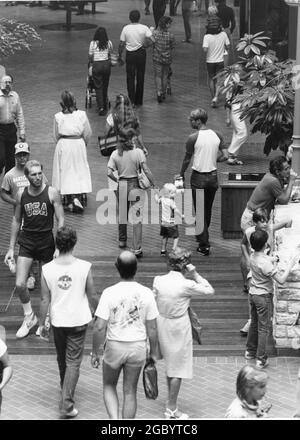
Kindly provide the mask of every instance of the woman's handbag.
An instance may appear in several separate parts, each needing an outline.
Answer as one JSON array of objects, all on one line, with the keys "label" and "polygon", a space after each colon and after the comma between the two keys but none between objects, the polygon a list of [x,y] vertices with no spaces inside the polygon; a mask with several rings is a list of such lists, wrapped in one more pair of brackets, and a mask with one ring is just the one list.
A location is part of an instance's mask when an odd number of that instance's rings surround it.
[{"label": "woman's handbag", "polygon": [[148,358],[143,369],[143,384],[146,398],[155,400],[158,396],[157,374],[157,372],[154,360],[152,358]]},{"label": "woman's handbag", "polygon": [[118,142],[118,137],[117,133],[115,129],[115,119],[113,115],[112,114],[114,126],[110,128],[110,129],[106,136],[98,136],[98,142],[101,155],[105,156],[106,157],[110,156],[113,151],[117,148]]},{"label": "woman's handbag", "polygon": [[188,312],[191,324],[192,332],[192,336],[194,341],[200,345],[202,344],[201,339],[202,326],[201,326],[199,317],[198,316],[196,312],[190,307],[188,308]]},{"label": "woman's handbag", "polygon": [[152,186],[151,183],[145,173],[140,164],[139,167],[137,171],[137,173],[139,185],[140,188],[145,190],[151,187]]},{"label": "woman's handbag", "polygon": [[101,154],[106,157],[111,155],[112,152],[116,149],[118,141],[118,136],[115,134],[111,135],[105,136],[104,137],[98,136],[98,142]]}]

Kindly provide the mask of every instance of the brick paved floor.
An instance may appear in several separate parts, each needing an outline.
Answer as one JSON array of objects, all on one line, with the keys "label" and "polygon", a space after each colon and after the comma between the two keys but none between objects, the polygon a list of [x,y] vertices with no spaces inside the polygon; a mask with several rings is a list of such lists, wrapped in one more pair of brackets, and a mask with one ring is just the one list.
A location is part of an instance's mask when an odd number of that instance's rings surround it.
[{"label": "brick paved floor", "polygon": [[[59,381],[58,372],[55,356],[32,356],[12,355],[11,359],[14,366],[14,377],[3,393],[3,408],[0,420],[53,420],[58,418]],[[178,401],[179,407],[195,419],[218,419],[223,418],[227,408],[235,396],[235,382],[238,370],[247,362],[241,357],[200,357],[194,359],[194,379],[183,381]],[[269,379],[266,397],[273,405],[270,413],[270,417],[279,419],[292,418],[295,410],[295,387],[299,362],[298,358],[282,358],[270,358],[270,365],[267,370]],[[107,418],[102,396],[102,377],[101,370],[92,369],[89,356],[84,356],[80,376],[75,395],[76,405],[79,411],[78,419],[99,420]],[[164,363],[160,360],[157,364],[158,372],[159,395],[156,401],[149,401],[145,398],[141,378],[138,387],[138,402],[137,419],[162,419],[167,397],[167,391],[164,374]],[[118,386],[118,393],[122,391],[122,379]]]},{"label": "brick paved floor", "polygon": [[[204,31],[205,18],[194,16],[192,20],[193,44],[185,45],[180,42],[184,35],[181,15],[174,17],[173,30],[178,42],[174,58],[173,94],[166,104],[158,105],[155,98],[151,56],[151,50],[148,51],[144,106],[138,111],[142,126],[143,137],[150,150],[149,163],[159,185],[169,180],[178,172],[184,153],[184,144],[190,130],[187,118],[191,109],[202,106],[208,109],[210,125],[224,134],[226,142],[230,142],[231,130],[225,126],[225,115],[222,106],[215,110],[209,107],[210,96],[206,83],[204,63],[200,44]],[[60,110],[59,104],[60,94],[64,89],[71,89],[77,98],[78,108],[84,108],[87,68],[87,50],[94,30],[65,32],[40,30],[42,41],[41,45],[36,44],[31,53],[19,53],[4,61],[6,68],[15,78],[15,88],[20,94],[25,113],[28,141],[31,146],[32,157],[42,160],[47,175],[51,181],[52,161],[55,146],[52,137],[53,114]],[[57,366],[54,356],[25,356],[11,355],[15,375],[5,390],[2,416],[3,420],[54,419],[58,418],[57,405],[59,391]],[[194,418],[221,418],[235,394],[235,382],[237,371],[245,362],[243,357],[194,358],[194,379],[183,383],[179,401],[180,407]],[[98,118],[94,103],[88,114],[93,130],[93,136],[87,151],[93,180],[93,192],[89,197],[89,204],[84,216],[66,215],[66,222],[75,226],[79,234],[78,255],[88,256],[115,255],[119,252],[116,243],[116,226],[100,227],[96,220],[96,210],[99,204],[96,200],[97,190],[107,187],[106,170],[106,160],[99,155],[97,148],[97,136],[103,132],[104,118]],[[271,415],[275,417],[291,417],[294,409],[295,384],[298,366],[298,358],[272,358],[268,369],[270,376],[268,395],[273,404]],[[128,11],[133,8],[143,8],[143,0],[110,0],[106,3],[97,4],[97,15],[73,16],[74,22],[85,22],[105,26],[114,45],[117,49],[121,27],[128,22]],[[90,369],[89,360],[85,357],[76,394],[81,419],[104,419],[106,415],[101,395],[101,372]],[[50,11],[45,7],[28,8],[23,5],[7,7],[1,2],[1,16],[12,17],[36,25],[64,22],[66,13],[62,10]],[[269,158],[263,156],[261,144],[263,140],[260,136],[251,136],[247,145],[243,146],[241,156],[245,163],[243,167],[230,168],[222,163],[219,168],[220,172],[237,171],[265,171]],[[239,240],[222,240],[220,228],[220,190],[214,205],[211,233],[212,248],[214,253],[220,255],[238,255],[240,247]],[[166,392],[162,362],[159,366],[159,398],[153,402],[145,399],[139,382],[139,404],[137,417],[158,419],[163,415]],[[0,254],[4,254],[8,246],[11,215],[11,209],[0,200]],[[159,243],[158,226],[145,226],[143,246],[148,255],[157,254]],[[115,67],[112,72],[109,94],[112,100],[117,92],[126,92],[125,68]],[[142,15],[142,23],[153,25],[153,16]],[[181,244],[192,246],[192,240],[181,236]]]}]

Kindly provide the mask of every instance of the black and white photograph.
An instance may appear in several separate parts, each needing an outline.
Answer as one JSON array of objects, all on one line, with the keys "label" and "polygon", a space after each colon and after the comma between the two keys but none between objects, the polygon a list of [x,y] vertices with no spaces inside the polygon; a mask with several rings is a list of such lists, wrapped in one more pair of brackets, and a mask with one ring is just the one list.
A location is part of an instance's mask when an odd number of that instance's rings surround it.
[{"label": "black and white photograph", "polygon": [[[300,0],[102,0],[94,1],[0,1],[0,421],[88,421],[98,435],[136,438],[149,435],[200,436],[204,421],[234,421],[243,419],[296,420],[300,415]],[[67,425],[76,436],[76,425]]]}]

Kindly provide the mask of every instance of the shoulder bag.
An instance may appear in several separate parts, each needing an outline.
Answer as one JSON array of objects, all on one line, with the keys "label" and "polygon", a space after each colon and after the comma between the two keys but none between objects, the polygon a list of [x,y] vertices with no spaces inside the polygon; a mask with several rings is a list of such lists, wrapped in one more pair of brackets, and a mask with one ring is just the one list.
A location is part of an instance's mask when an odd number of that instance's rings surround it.
[{"label": "shoulder bag", "polygon": [[141,165],[140,163],[139,166],[137,170],[138,181],[139,183],[139,187],[144,190],[148,189],[152,186]]},{"label": "shoulder bag", "polygon": [[110,156],[113,151],[117,148],[118,140],[118,136],[115,127],[115,120],[114,115],[112,115],[114,124],[113,127],[111,127],[106,136],[98,136],[98,143],[101,155],[106,157]]}]

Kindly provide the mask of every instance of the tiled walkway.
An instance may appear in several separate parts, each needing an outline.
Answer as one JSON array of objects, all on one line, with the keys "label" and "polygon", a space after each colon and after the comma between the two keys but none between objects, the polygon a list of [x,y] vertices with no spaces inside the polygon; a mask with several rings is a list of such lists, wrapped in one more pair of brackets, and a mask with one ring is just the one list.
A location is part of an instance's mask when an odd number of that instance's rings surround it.
[{"label": "tiled walkway", "polygon": [[[4,392],[3,410],[1,420],[51,420],[58,419],[59,379],[55,356],[27,356],[15,355],[11,357],[14,367],[14,375],[11,382]],[[179,408],[189,414],[191,418],[200,419],[214,418],[218,419],[223,418],[227,408],[235,396],[235,382],[238,370],[247,362],[241,357],[196,357],[194,361],[194,379],[183,381],[178,401]],[[298,358],[271,358],[268,369],[269,379],[267,397],[273,406],[270,412],[270,418],[292,418],[295,410],[295,387],[299,362]],[[81,373],[75,394],[76,406],[79,411],[78,419],[99,420],[107,418],[102,396],[102,379],[101,370],[95,370],[90,365],[90,356],[85,356],[82,364]],[[137,419],[163,419],[167,392],[163,361],[157,363],[158,373],[159,395],[156,401],[146,400],[141,379],[138,388],[138,402]],[[118,391],[122,396],[122,380],[118,386]]]},{"label": "tiled walkway", "polygon": [[[178,42],[174,58],[173,93],[166,104],[159,105],[155,98],[150,49],[148,53],[145,87],[145,102],[139,112],[144,140],[150,151],[149,162],[159,185],[171,180],[179,170],[184,153],[184,145],[190,130],[187,118],[191,109],[202,106],[208,109],[210,125],[224,134],[226,141],[230,142],[231,130],[225,126],[225,114],[221,105],[216,111],[209,106],[209,93],[206,83],[204,63],[200,42],[204,32],[205,18],[194,16],[192,20],[193,44],[185,45],[180,42],[184,36],[182,16],[174,16],[173,29]],[[78,108],[84,108],[87,68],[87,51],[94,30],[65,32],[40,30],[42,41],[41,47],[36,44],[31,53],[19,53],[5,60],[7,71],[12,73],[24,107],[27,131],[27,139],[31,147],[32,158],[42,159],[46,174],[51,181],[52,161],[55,146],[52,137],[53,115],[60,110],[59,103],[61,91],[71,89],[77,98]],[[57,405],[59,392],[57,367],[55,356],[11,355],[14,371],[13,379],[4,391],[2,420],[52,420],[58,417]],[[229,404],[235,396],[235,381],[238,370],[245,362],[242,357],[194,357],[194,380],[183,382],[179,400],[180,408],[195,418],[222,418]],[[98,118],[94,103],[88,114],[93,130],[93,137],[87,151],[93,180],[93,192],[89,197],[88,207],[83,216],[66,215],[66,221],[77,229],[79,237],[77,255],[96,257],[117,255],[116,229],[114,225],[102,227],[96,222],[96,211],[99,206],[96,196],[98,190],[107,186],[106,169],[106,160],[100,156],[97,147],[97,136],[103,132],[104,118]],[[271,358],[268,370],[270,376],[268,396],[273,404],[271,415],[278,418],[291,417],[294,410],[295,388],[299,359],[295,358]],[[81,419],[105,419],[106,415],[102,397],[101,372],[91,369],[89,359],[85,356],[76,394],[76,399]],[[144,0],[111,0],[97,4],[97,15],[73,16],[74,22],[84,22],[105,26],[114,45],[117,49],[121,27],[128,22],[128,11],[136,7],[143,10]],[[2,1],[0,5],[1,16],[14,18],[36,25],[64,22],[66,13],[62,10],[50,12],[46,6],[30,8],[21,5],[7,8]],[[226,164],[220,164],[219,172],[265,172],[269,159],[262,154],[262,138],[253,135],[242,149],[241,159],[246,163],[244,167],[229,168]],[[137,419],[158,419],[163,416],[166,393],[163,364],[159,361],[159,398],[155,401],[146,401],[140,380],[139,386]],[[214,208],[211,228],[212,252],[219,256],[239,255],[240,245],[238,240],[222,240],[220,228],[220,191],[218,191]],[[9,241],[11,209],[0,200],[0,254],[5,254]],[[143,244],[145,252],[149,255],[157,255],[160,241],[157,224],[144,227]],[[112,72],[109,93],[112,100],[117,92],[126,92],[125,68],[115,67]],[[142,15],[142,23],[153,25],[153,16]],[[190,238],[181,236],[181,244],[189,246],[194,245]]]}]

